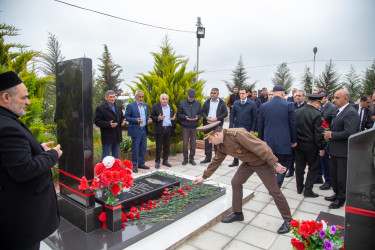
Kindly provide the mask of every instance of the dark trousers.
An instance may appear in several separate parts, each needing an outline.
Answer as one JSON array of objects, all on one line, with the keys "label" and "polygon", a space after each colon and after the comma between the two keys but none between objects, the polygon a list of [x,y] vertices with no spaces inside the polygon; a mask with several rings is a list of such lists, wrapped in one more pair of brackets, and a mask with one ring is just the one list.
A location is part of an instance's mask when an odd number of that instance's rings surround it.
[{"label": "dark trousers", "polygon": [[[206,159],[207,159],[211,160],[212,158],[212,144],[208,142],[208,139],[206,139],[205,142],[205,155]],[[215,156],[217,152],[217,145],[214,145],[214,146]]]},{"label": "dark trousers", "polygon": [[346,193],[347,171],[347,158],[345,157],[340,157],[330,156],[330,174],[333,190],[336,194],[337,199],[341,202],[344,202],[346,198]]},{"label": "dark trousers", "polygon": [[[288,166],[290,155],[291,154],[280,154],[274,153],[274,155],[278,158],[278,162],[283,166]],[[282,174],[280,174],[276,172],[276,178],[279,189],[282,186],[283,182],[286,172],[285,172]]]},{"label": "dark trousers", "polygon": [[171,126],[166,126],[168,127],[162,127],[162,130],[160,134],[156,135],[156,156],[155,161],[156,163],[160,163],[161,152],[163,151],[163,162],[168,161],[168,159],[170,151],[170,144],[172,128]]},{"label": "dark trousers", "polygon": [[258,166],[251,166],[245,163],[242,163],[233,177],[231,181],[233,195],[232,196],[232,202],[233,212],[242,212],[243,185],[251,176],[255,171],[267,189],[269,193],[273,198],[278,209],[284,221],[291,221],[292,218],[289,206],[285,198],[279,188],[275,177],[274,168],[268,165]]},{"label": "dark trousers", "polygon": [[325,150],[325,152],[324,156],[320,157],[320,165],[317,176],[316,180],[322,179],[322,176],[324,176],[324,182],[328,184],[331,184],[331,181],[329,171],[329,167],[330,161],[329,157],[330,151],[329,153],[329,148],[328,146]]},{"label": "dark trousers", "polygon": [[[183,145],[183,153],[184,161],[190,160],[194,160],[195,153],[196,149],[196,140],[197,132],[196,128],[190,128],[182,127]],[[190,140],[190,155],[188,155],[188,150],[189,142]]]},{"label": "dark trousers", "polygon": [[102,144],[102,160],[107,156],[109,156],[112,151],[112,156],[115,158],[119,158],[119,147],[120,143],[115,143],[117,144]]},{"label": "dark trousers", "polygon": [[10,248],[6,248],[8,249],[17,250],[39,250],[40,248],[40,242],[37,243],[29,246],[17,246],[15,245]]},{"label": "dark trousers", "polygon": [[287,168],[289,173],[291,173],[291,174],[295,172],[295,166],[294,168],[295,158],[295,150],[294,148],[290,149],[292,150],[292,154],[290,156]]},{"label": "dark trousers", "polygon": [[138,136],[134,137],[132,135],[132,159],[133,169],[137,169],[137,166],[144,166],[145,164],[145,155],[147,147],[147,136],[146,131],[147,130],[143,129],[138,133]]},{"label": "dark trousers", "polygon": [[[312,193],[312,189],[316,178],[320,163],[319,150],[314,143],[299,142],[295,149],[296,167],[295,165],[296,179],[297,191],[302,191],[305,187],[305,193]],[[304,183],[304,177],[306,166],[306,161],[308,164],[308,171],[305,184]]]}]

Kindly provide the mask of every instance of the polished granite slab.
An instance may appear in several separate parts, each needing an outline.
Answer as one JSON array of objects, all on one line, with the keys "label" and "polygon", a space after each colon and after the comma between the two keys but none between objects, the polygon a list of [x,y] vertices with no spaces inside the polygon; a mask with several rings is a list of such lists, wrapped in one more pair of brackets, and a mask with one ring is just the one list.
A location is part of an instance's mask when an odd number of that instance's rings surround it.
[{"label": "polished granite slab", "polygon": [[[62,220],[59,229],[47,239],[44,241],[53,249],[122,249],[126,248],[135,249],[165,249],[180,244],[186,239],[194,235],[201,228],[220,219],[229,212],[231,205],[231,192],[225,192],[226,186],[222,186],[223,188],[221,192],[207,199],[201,203],[193,205],[187,208],[184,214],[176,215],[176,220],[163,223],[158,223],[147,225],[132,225],[126,226],[126,228],[114,233],[104,229],[100,229],[88,234],[87,234],[76,228],[67,221]],[[249,190],[244,190],[244,201],[253,197],[253,192]],[[189,179],[192,177],[178,174],[179,177]],[[171,173],[175,173],[170,171],[164,171]],[[215,184],[209,182],[206,184]]]}]

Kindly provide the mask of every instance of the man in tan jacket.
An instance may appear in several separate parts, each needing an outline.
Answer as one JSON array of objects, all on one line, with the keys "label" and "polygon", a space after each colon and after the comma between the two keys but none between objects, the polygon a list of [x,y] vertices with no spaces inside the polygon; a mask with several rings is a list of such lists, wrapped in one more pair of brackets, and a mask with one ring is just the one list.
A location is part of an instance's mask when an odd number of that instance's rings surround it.
[{"label": "man in tan jacket", "polygon": [[232,202],[233,214],[221,220],[224,223],[230,223],[234,221],[244,221],[242,210],[243,185],[255,171],[258,175],[274,200],[277,207],[284,221],[284,222],[277,232],[280,234],[286,233],[290,231],[289,223],[292,219],[289,206],[285,198],[278,187],[275,175],[275,170],[279,173],[284,173],[287,169],[279,163],[277,157],[273,154],[271,149],[266,143],[252,135],[243,128],[222,129],[219,125],[219,121],[196,129],[204,133],[204,139],[208,139],[210,143],[217,145],[218,151],[213,160],[208,166],[201,177],[194,180],[192,184],[199,184],[212,175],[225,159],[228,154],[241,160],[242,164],[239,167],[231,182],[233,195]]}]

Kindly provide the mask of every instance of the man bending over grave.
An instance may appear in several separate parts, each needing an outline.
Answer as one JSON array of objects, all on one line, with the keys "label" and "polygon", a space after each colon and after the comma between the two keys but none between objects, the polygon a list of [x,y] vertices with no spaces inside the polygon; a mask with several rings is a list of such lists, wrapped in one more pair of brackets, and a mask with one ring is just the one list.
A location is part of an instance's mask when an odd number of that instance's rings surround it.
[{"label": "man bending over grave", "polygon": [[208,139],[210,143],[217,145],[218,151],[213,160],[208,166],[201,177],[194,180],[192,184],[197,184],[201,183],[212,175],[228,155],[239,158],[242,162],[233,178],[231,182],[233,195],[232,202],[233,213],[221,221],[224,223],[230,223],[234,221],[243,221],[244,217],[242,211],[243,185],[255,171],[271,195],[274,199],[276,205],[284,221],[284,222],[278,230],[279,234],[287,233],[291,230],[289,226],[292,218],[289,206],[285,198],[278,187],[274,171],[276,171],[281,174],[287,171],[285,167],[278,163],[277,157],[273,154],[271,149],[266,143],[252,135],[243,128],[222,129],[219,125],[220,121],[196,129],[204,133],[204,139]]}]

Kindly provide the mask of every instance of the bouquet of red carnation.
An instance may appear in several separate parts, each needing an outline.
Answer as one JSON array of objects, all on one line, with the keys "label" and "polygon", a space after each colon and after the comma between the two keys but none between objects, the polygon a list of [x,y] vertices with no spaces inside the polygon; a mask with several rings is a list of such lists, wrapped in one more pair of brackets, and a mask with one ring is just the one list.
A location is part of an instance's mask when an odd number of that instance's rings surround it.
[{"label": "bouquet of red carnation", "polygon": [[310,221],[306,221],[292,220],[290,223],[291,228],[293,231],[292,232],[295,238],[292,238],[291,242],[293,249],[302,250],[308,249],[315,250],[317,249],[322,250],[322,249],[327,250],[345,249],[344,245],[343,238],[335,234],[339,232],[336,225],[329,226],[325,220],[320,221],[322,222]]},{"label": "bouquet of red carnation", "polygon": [[329,125],[324,119],[322,125],[322,126],[324,129],[325,130],[329,130]]},{"label": "bouquet of red carnation", "polygon": [[95,177],[90,187],[85,176],[81,178],[81,182],[78,188],[83,191],[87,189],[94,190],[101,190],[105,191],[108,198],[106,202],[109,205],[114,205],[118,199],[114,197],[119,193],[121,189],[125,188],[129,188],[133,185],[134,181],[132,175],[132,163],[126,160],[121,163],[121,161],[111,156],[108,156],[103,159],[102,163],[97,164],[94,169]]}]

